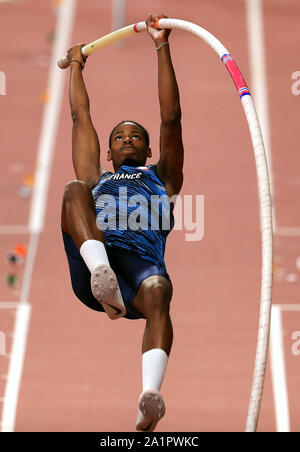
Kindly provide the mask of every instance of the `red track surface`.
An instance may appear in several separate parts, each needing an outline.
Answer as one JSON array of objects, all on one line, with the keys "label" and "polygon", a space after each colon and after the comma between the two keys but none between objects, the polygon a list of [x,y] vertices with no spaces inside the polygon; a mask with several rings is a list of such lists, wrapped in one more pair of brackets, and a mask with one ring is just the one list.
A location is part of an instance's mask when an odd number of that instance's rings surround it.
[{"label": "red track surface", "polygon": [[[256,173],[249,133],[240,100],[226,71],[210,48],[188,33],[173,30],[170,40],[173,59],[181,94],[185,151],[185,180],[182,194],[205,195],[205,233],[202,242],[185,241],[185,231],[174,231],[168,240],[166,259],[175,290],[171,310],[174,329],[174,342],[162,391],[168,411],[155,431],[244,431],[254,367],[260,297],[260,236]],[[89,310],[76,299],[72,292],[60,232],[60,205],[65,184],[74,177],[71,161],[71,126],[66,83],[52,167],[45,225],[40,238],[31,285],[29,300],[32,310],[15,427],[15,431],[134,431],[138,396],[141,391],[141,345],[144,321],[110,321],[106,316]],[[0,183],[1,225],[27,225],[31,198],[21,200],[18,191],[25,177],[34,173],[44,104],[41,98],[47,87],[48,65],[42,66],[40,62],[51,58],[52,45],[49,39],[56,24],[54,1],[21,0],[6,4],[0,3],[0,31],[1,71],[5,72],[7,81],[6,96],[0,96],[2,166]],[[299,198],[299,97],[291,94],[292,72],[299,70],[296,57],[300,35],[298,20],[300,9],[298,1],[264,0],[264,14],[276,219],[279,227],[300,227]],[[139,121],[150,131],[154,160],[158,159],[159,118],[156,59],[153,43],[144,33],[98,52],[89,59],[84,75],[90,96],[92,113],[102,147],[103,162],[106,154],[109,131],[119,120],[130,118]],[[245,7],[245,1],[227,0],[177,2],[170,0],[148,0],[146,10],[144,2],[128,0],[127,25],[143,20],[149,12],[163,12],[169,16],[197,23],[213,33],[232,53],[251,89]],[[273,303],[298,303],[299,273],[294,264],[299,253],[299,238],[276,235],[275,240],[276,273]],[[71,44],[91,41],[111,31],[111,2],[78,0]],[[291,334],[300,328],[300,312],[285,312],[283,318],[285,355],[292,431],[300,431],[299,386],[300,357],[291,353]],[[28,235],[0,234],[1,301],[19,301],[24,263],[16,266],[7,263],[5,256],[18,242],[28,245]],[[258,431],[276,431],[269,362]],[[2,309],[0,330],[7,333],[7,353],[12,343],[9,334],[14,328],[13,311]],[[4,276],[11,271],[20,274],[16,286],[8,287]],[[10,356],[0,356],[0,374],[6,374]],[[0,397],[4,394],[6,380],[1,379]],[[287,274],[295,274],[295,282],[288,282]]]}]

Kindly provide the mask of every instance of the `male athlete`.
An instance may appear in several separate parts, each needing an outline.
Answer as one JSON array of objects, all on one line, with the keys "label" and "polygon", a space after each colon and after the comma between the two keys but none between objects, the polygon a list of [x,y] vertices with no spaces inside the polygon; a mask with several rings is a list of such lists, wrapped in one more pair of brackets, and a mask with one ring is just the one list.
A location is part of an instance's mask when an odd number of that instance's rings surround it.
[{"label": "male athlete", "polygon": [[171,59],[168,38],[171,30],[155,29],[155,21],[160,17],[149,14],[146,21],[148,33],[154,41],[158,59],[158,87],[161,117],[159,161],[154,165],[144,166],[151,155],[148,132],[137,122],[126,120],[121,122],[111,132],[107,160],[112,162],[114,172],[107,171],[100,165],[100,148],[97,134],[91,121],[88,96],[82,75],[86,60],[81,54],[81,45],[74,46],[67,52],[71,67],[69,97],[73,122],[72,141],[73,164],[77,179],[68,183],[65,190],[62,209],[62,226],[65,249],[68,259],[73,290],[78,298],[89,307],[97,311],[105,311],[112,320],[121,317],[132,319],[144,318],[146,323],[142,346],[142,372],[143,390],[139,398],[136,430],[153,431],[166,410],[160,391],[173,341],[173,333],[169,310],[172,293],[172,286],[164,261],[165,241],[174,221],[170,212],[168,228],[162,224],[166,218],[166,202],[151,204],[152,199],[166,200],[171,212],[169,199],[180,192],[183,181],[183,151],[179,92]]}]

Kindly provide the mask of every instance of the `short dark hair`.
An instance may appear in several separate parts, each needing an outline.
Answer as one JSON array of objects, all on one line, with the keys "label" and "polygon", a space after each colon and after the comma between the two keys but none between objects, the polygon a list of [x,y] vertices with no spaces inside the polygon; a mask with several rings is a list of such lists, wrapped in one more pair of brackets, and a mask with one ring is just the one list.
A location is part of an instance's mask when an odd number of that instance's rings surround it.
[{"label": "short dark hair", "polygon": [[111,132],[109,138],[109,148],[111,148],[112,135],[119,126],[125,123],[132,123],[142,129],[143,135],[145,139],[146,145],[148,148],[150,143],[149,135],[148,131],[140,124],[135,121],[129,120],[123,120],[116,125]]}]

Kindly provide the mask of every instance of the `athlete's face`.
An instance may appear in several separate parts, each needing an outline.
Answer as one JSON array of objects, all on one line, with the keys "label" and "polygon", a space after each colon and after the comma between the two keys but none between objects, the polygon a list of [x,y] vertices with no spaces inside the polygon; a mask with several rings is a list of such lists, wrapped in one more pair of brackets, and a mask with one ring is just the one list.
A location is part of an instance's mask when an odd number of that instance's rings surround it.
[{"label": "athlete's face", "polygon": [[111,141],[111,147],[108,152],[107,159],[108,161],[112,161],[115,171],[119,169],[121,165],[136,166],[144,166],[148,157],[152,157],[151,149],[146,144],[145,138],[142,129],[135,124],[129,122],[127,123],[123,123],[117,127],[112,136]]}]

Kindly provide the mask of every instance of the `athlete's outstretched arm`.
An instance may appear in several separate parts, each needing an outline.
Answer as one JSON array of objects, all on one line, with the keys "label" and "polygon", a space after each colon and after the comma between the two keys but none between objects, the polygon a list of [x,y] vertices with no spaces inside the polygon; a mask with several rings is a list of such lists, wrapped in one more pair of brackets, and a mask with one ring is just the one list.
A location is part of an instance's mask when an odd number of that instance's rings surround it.
[{"label": "athlete's outstretched arm", "polygon": [[72,149],[73,165],[77,179],[86,182],[93,188],[96,184],[100,176],[105,171],[100,165],[100,147],[98,137],[90,116],[90,112],[89,99],[82,74],[82,70],[85,63],[81,55],[81,48],[83,44],[72,47],[68,52],[68,57],[71,62],[70,77],[69,98],[73,123],[72,134]]},{"label": "athlete's outstretched arm", "polygon": [[[160,158],[157,167],[158,174],[165,183],[168,195],[178,194],[182,186],[183,180],[183,162],[184,152],[182,140],[181,114],[180,99],[178,87],[171,58],[169,44],[163,45],[167,42],[171,30],[166,29],[160,30],[153,28],[156,17],[149,15],[147,19],[147,27],[148,31],[155,43],[156,48],[161,47],[157,50],[158,62],[158,87],[161,118],[160,141]],[[162,18],[167,16],[158,16]]]}]

